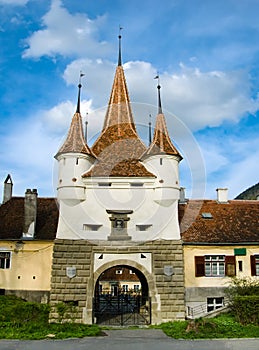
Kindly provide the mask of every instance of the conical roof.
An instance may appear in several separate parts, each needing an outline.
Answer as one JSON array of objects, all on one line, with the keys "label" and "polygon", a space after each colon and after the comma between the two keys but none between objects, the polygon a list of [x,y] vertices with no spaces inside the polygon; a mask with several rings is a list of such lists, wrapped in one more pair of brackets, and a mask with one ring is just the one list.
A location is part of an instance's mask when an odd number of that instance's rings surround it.
[{"label": "conical roof", "polygon": [[92,150],[97,157],[98,161],[89,172],[82,176],[87,177],[93,176],[100,177],[105,176],[126,177],[156,177],[152,174],[139,162],[141,156],[146,150],[146,146],[140,139],[137,133],[131,108],[129,95],[123,68],[121,64],[121,50],[119,50],[119,58],[116,70],[107,110],[102,131],[100,135],[93,145]]},{"label": "conical roof", "polygon": [[55,156],[56,159],[60,154],[69,153],[80,153],[89,155],[95,157],[94,153],[91,150],[88,146],[84,137],[82,122],[82,118],[80,112],[80,95],[81,84],[78,85],[79,88],[77,107],[75,114],[73,116],[68,134],[63,144]]},{"label": "conical roof", "polygon": [[181,161],[182,157],[176,148],[173,144],[170,138],[166,124],[165,116],[164,115],[162,111],[162,106],[161,101],[160,90],[161,86],[159,85],[157,86],[158,90],[158,113],[156,119],[156,125],[155,127],[153,139],[147,150],[146,150],[142,156],[142,158],[149,156],[164,154],[173,155],[178,156]]},{"label": "conical roof", "polygon": [[143,142],[138,137],[135,125],[131,108],[130,101],[123,68],[120,64],[116,69],[115,76],[108,106],[101,134],[92,147],[93,152],[98,156],[108,147],[112,146],[113,144],[122,140],[134,140],[134,144],[135,148],[127,150],[127,146],[124,150],[124,152],[128,152],[136,158],[139,158],[146,148]]},{"label": "conical roof", "polygon": [[148,156],[163,154],[174,155],[179,156],[182,160],[182,157],[176,148],[173,144],[170,138],[167,128],[165,118],[163,113],[157,115],[156,120],[156,124],[154,132],[153,140],[150,145],[148,149],[143,154],[142,158]]}]

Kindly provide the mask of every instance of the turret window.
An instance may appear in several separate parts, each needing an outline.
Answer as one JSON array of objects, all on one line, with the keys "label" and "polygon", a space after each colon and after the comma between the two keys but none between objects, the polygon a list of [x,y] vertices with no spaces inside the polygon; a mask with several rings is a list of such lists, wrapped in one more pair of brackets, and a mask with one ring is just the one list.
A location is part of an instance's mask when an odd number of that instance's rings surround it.
[{"label": "turret window", "polygon": [[79,158],[76,158],[76,165],[80,164],[79,163]]},{"label": "turret window", "polygon": [[160,165],[163,165],[163,160],[164,159],[160,158]]}]

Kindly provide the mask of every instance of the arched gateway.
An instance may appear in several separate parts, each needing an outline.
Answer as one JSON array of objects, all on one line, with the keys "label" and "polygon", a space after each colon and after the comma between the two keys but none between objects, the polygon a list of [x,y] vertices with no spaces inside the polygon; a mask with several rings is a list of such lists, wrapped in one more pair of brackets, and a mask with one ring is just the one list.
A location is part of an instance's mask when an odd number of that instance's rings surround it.
[{"label": "arched gateway", "polygon": [[[89,323],[116,322],[120,324],[135,323],[139,324],[158,323],[174,319],[183,319],[185,314],[183,263],[183,252],[178,218],[179,182],[179,163],[182,158],[170,138],[162,108],[160,93],[161,87],[158,83],[158,111],[153,137],[148,146],[140,139],[134,120],[121,59],[121,49],[119,40],[119,58],[102,131],[90,148],[84,136],[80,106],[81,83],[79,87],[77,108],[73,117],[67,137],[55,156],[58,162],[58,176],[57,197],[59,204],[59,219],[56,239],[54,244],[50,300],[54,310],[51,315],[52,321],[59,318],[54,306],[61,302],[73,304],[75,312],[73,319],[78,322]],[[140,290],[137,283],[132,284],[110,278],[108,292],[104,293],[104,275],[112,272],[117,267],[126,268],[138,277]]]},{"label": "arched gateway", "polygon": [[149,289],[147,280],[144,274],[139,270],[132,266],[126,265],[117,265],[107,269],[100,274],[95,284],[93,304],[93,321],[98,324],[113,325],[146,325],[151,323],[151,299],[149,296]]}]

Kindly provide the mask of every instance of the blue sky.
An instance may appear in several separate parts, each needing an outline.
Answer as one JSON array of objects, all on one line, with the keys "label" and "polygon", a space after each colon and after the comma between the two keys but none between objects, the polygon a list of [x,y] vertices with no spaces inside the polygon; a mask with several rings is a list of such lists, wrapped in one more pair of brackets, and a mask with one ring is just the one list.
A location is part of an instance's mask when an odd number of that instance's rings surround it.
[{"label": "blue sky", "polygon": [[155,75],[159,72],[160,78],[163,110],[167,120],[168,128],[174,142],[184,157],[180,167],[181,185],[186,188],[187,196],[194,198],[216,198],[216,187],[229,187],[229,197],[233,198],[247,188],[258,182],[259,164],[259,68],[259,0],[163,0],[158,3],[151,0],[136,1],[112,0],[83,1],[76,0],[0,0],[0,108],[0,178],[3,182],[8,173],[13,177],[15,195],[23,195],[26,188],[37,188],[40,196],[54,196],[56,167],[54,156],[66,134],[75,109],[79,73],[84,71],[81,110],[83,118],[87,118],[89,123],[88,136],[90,144],[101,129],[104,115],[110,92],[118,56],[118,28],[122,25],[122,58],[135,119],[140,134],[146,141],[148,117],[151,113],[153,125],[156,114],[157,95]]}]

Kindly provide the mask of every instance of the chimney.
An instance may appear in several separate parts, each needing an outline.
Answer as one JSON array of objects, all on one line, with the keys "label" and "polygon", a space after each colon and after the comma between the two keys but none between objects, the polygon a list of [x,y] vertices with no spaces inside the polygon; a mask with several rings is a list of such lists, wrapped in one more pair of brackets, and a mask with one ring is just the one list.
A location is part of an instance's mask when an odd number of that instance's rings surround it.
[{"label": "chimney", "polygon": [[186,204],[187,200],[185,196],[185,189],[184,187],[180,187],[180,194],[179,203],[182,204]]},{"label": "chimney", "polygon": [[217,193],[217,202],[220,203],[228,203],[228,188],[218,188],[216,189]]},{"label": "chimney", "polygon": [[36,189],[30,190],[32,189],[27,189],[25,194],[24,205],[24,225],[23,238],[34,238],[36,225],[37,207],[37,198],[38,194]]},{"label": "chimney", "polygon": [[12,197],[12,192],[13,184],[10,174],[8,174],[4,182],[3,200],[3,204],[10,200]]}]

